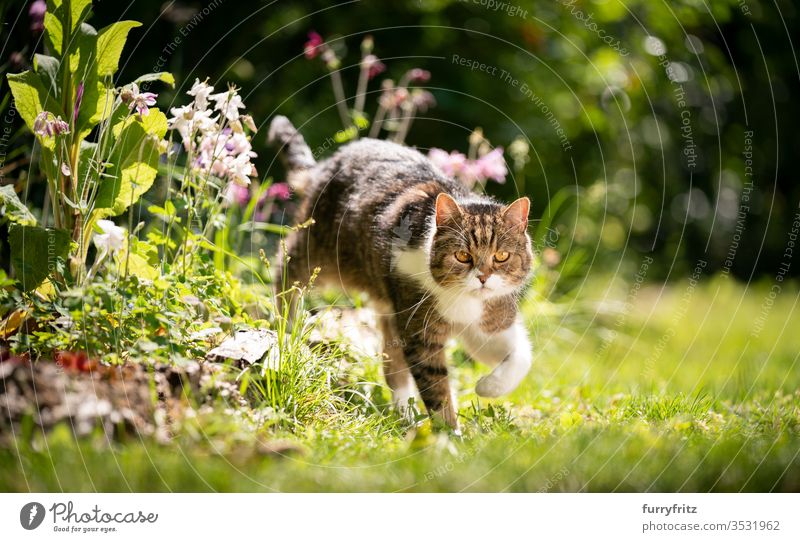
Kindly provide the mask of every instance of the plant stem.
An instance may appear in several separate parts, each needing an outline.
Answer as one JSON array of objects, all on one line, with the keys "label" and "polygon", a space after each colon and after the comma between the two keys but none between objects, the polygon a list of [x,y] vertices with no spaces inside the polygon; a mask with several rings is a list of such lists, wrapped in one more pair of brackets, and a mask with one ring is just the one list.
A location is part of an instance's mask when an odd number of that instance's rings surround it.
[{"label": "plant stem", "polygon": [[366,91],[368,80],[369,69],[366,67],[362,67],[360,71],[357,87],[354,110],[357,115],[363,115],[364,106],[366,97]]},{"label": "plant stem", "polygon": [[406,116],[403,118],[402,123],[398,129],[394,139],[395,142],[402,144],[404,141],[410,128],[410,126],[416,114],[416,106],[412,105]]},{"label": "plant stem", "polygon": [[380,131],[382,123],[386,113],[386,109],[382,106],[379,105],[374,118],[372,126],[369,133],[369,137],[373,138],[377,137]]},{"label": "plant stem", "polygon": [[338,70],[330,70],[331,79],[337,107],[344,130],[348,129],[352,124],[350,119],[341,76]]}]

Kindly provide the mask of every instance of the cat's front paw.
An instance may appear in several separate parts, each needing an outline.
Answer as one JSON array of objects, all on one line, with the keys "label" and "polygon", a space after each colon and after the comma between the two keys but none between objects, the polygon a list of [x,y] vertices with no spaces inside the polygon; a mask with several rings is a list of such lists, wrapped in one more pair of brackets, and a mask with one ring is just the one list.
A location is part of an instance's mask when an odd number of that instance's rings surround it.
[{"label": "cat's front paw", "polygon": [[506,394],[513,390],[507,390],[508,385],[495,375],[491,374],[480,378],[476,386],[476,394],[482,397],[495,398]]}]

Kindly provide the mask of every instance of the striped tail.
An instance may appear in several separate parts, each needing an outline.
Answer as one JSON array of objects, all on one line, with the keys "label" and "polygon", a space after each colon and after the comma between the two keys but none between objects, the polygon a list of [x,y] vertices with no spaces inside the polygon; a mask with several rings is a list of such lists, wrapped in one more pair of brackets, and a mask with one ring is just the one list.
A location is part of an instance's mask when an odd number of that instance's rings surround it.
[{"label": "striped tail", "polygon": [[287,180],[292,189],[302,194],[308,182],[309,178],[307,171],[315,166],[316,162],[310,149],[303,137],[286,117],[280,115],[273,118],[268,134],[268,143],[274,146],[280,145],[279,153],[281,157],[288,174]]}]

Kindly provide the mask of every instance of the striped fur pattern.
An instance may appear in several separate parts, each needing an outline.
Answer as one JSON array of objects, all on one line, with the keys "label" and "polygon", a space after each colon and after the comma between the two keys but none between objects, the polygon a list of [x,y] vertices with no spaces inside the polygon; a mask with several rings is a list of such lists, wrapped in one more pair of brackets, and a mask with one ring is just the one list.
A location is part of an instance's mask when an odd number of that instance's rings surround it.
[{"label": "striped fur pattern", "polygon": [[[527,234],[528,202],[526,197],[507,205],[473,193],[437,169],[425,156],[412,149],[382,140],[363,139],[344,146],[329,159],[309,165],[305,159],[299,160],[300,167],[292,169],[292,160],[286,160],[291,173],[303,168],[307,181],[296,219],[299,224],[313,217],[315,225],[292,232],[286,240],[287,276],[278,276],[278,284],[307,281],[315,267],[322,268],[318,280],[352,291],[366,292],[376,307],[385,343],[384,373],[398,407],[403,410],[415,396],[415,387],[429,413],[439,417],[453,428],[458,428],[456,404],[450,389],[444,346],[449,337],[457,337],[473,357],[496,368],[479,382],[476,390],[480,395],[494,397],[512,392],[527,373],[531,363],[531,344],[517,313],[517,298],[529,277],[532,259],[531,244]],[[306,157],[307,147],[285,118],[278,117],[280,132],[293,135],[280,141],[288,155]]]}]

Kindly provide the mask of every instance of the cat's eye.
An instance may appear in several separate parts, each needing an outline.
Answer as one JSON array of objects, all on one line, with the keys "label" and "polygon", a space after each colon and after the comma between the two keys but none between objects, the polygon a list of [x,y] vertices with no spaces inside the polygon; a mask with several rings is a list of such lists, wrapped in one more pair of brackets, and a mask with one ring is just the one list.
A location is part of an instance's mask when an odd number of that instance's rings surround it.
[{"label": "cat's eye", "polygon": [[471,256],[468,252],[464,251],[458,251],[455,253],[455,257],[459,262],[464,263],[468,263],[472,261],[472,257]]},{"label": "cat's eye", "polygon": [[510,256],[510,253],[505,251],[499,251],[495,253],[494,258],[496,262],[500,263],[504,262],[508,260]]}]

